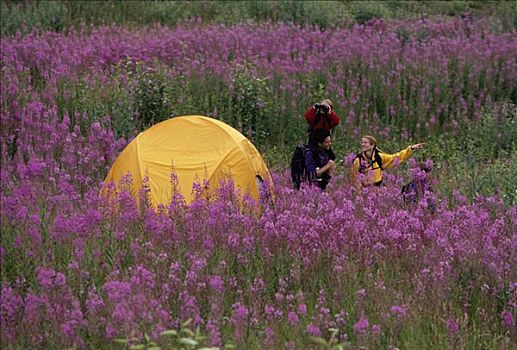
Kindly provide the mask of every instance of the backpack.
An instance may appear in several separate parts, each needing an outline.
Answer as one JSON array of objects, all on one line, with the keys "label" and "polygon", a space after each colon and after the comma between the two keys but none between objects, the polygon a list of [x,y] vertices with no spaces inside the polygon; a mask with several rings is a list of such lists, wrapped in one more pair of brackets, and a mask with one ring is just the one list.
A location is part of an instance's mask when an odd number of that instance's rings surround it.
[{"label": "backpack", "polygon": [[[305,145],[298,145],[295,149],[292,157],[291,164],[291,176],[293,184],[295,189],[299,190],[302,182],[307,181],[312,181],[316,179],[316,173],[310,174],[307,173],[305,161],[307,151],[310,151],[310,147]],[[329,181],[331,177],[327,174],[322,175],[323,182],[318,182],[319,186],[324,188]],[[331,148],[326,151],[328,155],[330,160],[335,160],[335,155]],[[318,156],[313,153],[314,163],[319,166],[320,161]]]},{"label": "backpack", "polygon": [[311,149],[305,145],[298,145],[295,149],[292,157],[290,166],[291,170],[291,176],[293,184],[295,189],[299,190],[302,182],[313,179],[315,176],[315,174],[307,174],[305,163],[305,159],[306,153]]},{"label": "backpack", "polygon": [[[382,159],[380,155],[380,151],[376,149],[375,148],[374,155],[374,159],[375,161],[378,165],[381,170],[383,170],[382,165]],[[362,165],[361,159],[363,159],[362,154],[363,153],[358,153],[355,158],[359,160],[359,173],[364,174],[366,167]]]},{"label": "backpack", "polygon": [[305,157],[307,150],[308,152],[308,147],[304,145],[298,145],[295,149],[292,157],[290,166],[291,172],[291,176],[293,184],[295,189],[299,190],[302,182],[308,179],[307,178],[305,164]]}]

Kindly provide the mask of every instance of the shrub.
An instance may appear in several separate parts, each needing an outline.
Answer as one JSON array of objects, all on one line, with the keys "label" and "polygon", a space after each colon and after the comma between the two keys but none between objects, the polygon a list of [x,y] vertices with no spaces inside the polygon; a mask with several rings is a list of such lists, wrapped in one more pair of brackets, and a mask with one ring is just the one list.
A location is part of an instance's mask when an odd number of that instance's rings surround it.
[{"label": "shrub", "polygon": [[63,2],[51,0],[52,1],[36,1],[28,3],[10,4],[6,2],[2,1],[1,6],[2,19],[0,22],[0,31],[2,36],[14,34],[18,32],[23,35],[30,32],[34,29],[41,31],[62,31],[66,26],[66,8]]},{"label": "shrub", "polygon": [[267,79],[253,75],[250,67],[240,66],[236,70],[233,76],[232,87],[232,108],[230,112],[235,118],[230,123],[252,140],[260,144],[264,144],[270,134],[269,129],[271,126],[271,119],[275,116],[269,115],[273,112],[270,105],[269,99],[271,95]]},{"label": "shrub", "polygon": [[384,7],[382,3],[370,1],[361,1],[355,3],[354,16],[355,21],[360,24],[364,24],[374,19],[378,19],[386,17],[388,10]]}]

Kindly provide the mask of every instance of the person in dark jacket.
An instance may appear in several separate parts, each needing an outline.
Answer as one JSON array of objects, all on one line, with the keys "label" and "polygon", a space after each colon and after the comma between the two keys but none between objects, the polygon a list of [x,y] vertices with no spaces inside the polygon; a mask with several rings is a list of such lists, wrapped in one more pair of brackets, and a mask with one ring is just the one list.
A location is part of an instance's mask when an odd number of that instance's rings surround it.
[{"label": "person in dark jacket", "polygon": [[340,119],[337,115],[333,109],[333,105],[330,99],[325,99],[318,103],[317,103],[309,108],[305,113],[304,117],[308,125],[308,130],[309,134],[312,130],[323,129],[329,131],[338,125],[340,121]]},{"label": "person in dark jacket", "polygon": [[335,156],[331,149],[331,140],[330,131],[322,129],[316,129],[311,131],[310,136],[309,149],[305,154],[305,165],[307,174],[310,174],[311,182],[316,184],[320,189],[325,190],[331,178],[331,173],[335,166]]},{"label": "person in dark jacket", "polygon": [[[422,199],[426,198],[426,194],[430,194],[433,193],[432,182],[429,174],[432,169],[432,161],[420,162],[417,167],[411,170],[413,180],[403,186],[401,191],[403,198],[405,204],[409,205],[418,203]],[[433,213],[436,209],[436,204],[433,197],[428,198],[428,207]]]}]

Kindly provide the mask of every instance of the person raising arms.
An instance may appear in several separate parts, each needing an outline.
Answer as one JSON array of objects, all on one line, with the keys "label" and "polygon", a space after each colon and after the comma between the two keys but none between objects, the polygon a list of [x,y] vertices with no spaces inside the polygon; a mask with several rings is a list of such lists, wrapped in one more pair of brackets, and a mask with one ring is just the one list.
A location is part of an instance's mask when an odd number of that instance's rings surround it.
[{"label": "person raising arms", "polygon": [[306,121],[308,125],[308,130],[309,134],[312,130],[323,129],[329,131],[338,125],[340,121],[340,119],[337,115],[333,109],[333,105],[330,99],[325,99],[318,103],[308,108],[304,115]]},{"label": "person raising arms", "polygon": [[[350,172],[350,180],[352,184],[359,184],[365,187],[372,185],[376,186],[380,186],[382,182],[382,174],[385,169],[391,168],[406,160],[410,157],[414,150],[422,149],[424,144],[422,143],[412,145],[394,154],[385,153],[379,150],[377,146],[377,140],[372,136],[367,135],[362,137],[361,142],[361,153],[357,154],[352,164]],[[397,163],[396,159],[400,160]]]}]

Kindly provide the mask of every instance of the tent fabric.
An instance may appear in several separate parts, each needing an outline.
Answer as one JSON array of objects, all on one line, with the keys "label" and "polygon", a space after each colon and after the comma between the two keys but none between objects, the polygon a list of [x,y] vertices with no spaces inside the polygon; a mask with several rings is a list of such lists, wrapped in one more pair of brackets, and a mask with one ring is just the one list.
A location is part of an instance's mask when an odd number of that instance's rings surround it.
[{"label": "tent fabric", "polygon": [[137,197],[143,185],[144,177],[148,179],[149,198],[154,207],[160,204],[168,205],[172,198],[171,174],[176,174],[178,182],[178,190],[188,204],[193,201],[192,187],[195,182],[202,184],[208,179],[211,189],[216,189],[221,181],[232,180],[236,188],[243,193],[248,193],[257,200],[260,192],[255,178],[258,176],[265,181],[271,181],[271,177],[264,161],[258,151],[248,139],[235,129],[220,121],[208,117],[191,115],[172,118],[155,125],[138,135],[121,153],[115,161],[104,182],[117,184],[130,173],[132,179],[131,192]]}]

